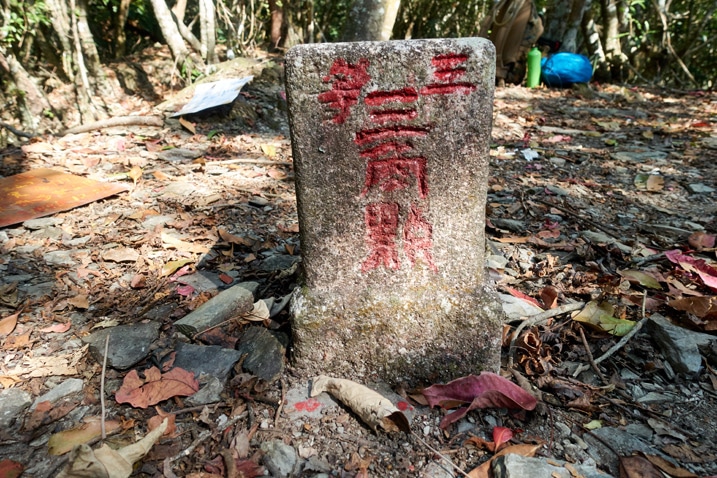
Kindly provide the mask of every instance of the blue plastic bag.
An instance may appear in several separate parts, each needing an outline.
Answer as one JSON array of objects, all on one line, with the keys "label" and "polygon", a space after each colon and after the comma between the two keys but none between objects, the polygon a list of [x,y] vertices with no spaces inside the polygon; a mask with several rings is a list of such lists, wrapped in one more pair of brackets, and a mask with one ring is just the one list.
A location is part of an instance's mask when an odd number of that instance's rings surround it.
[{"label": "blue plastic bag", "polygon": [[592,66],[589,60],[586,56],[578,54],[565,52],[560,52],[543,59],[541,63],[541,75],[543,83],[550,87],[555,86],[560,87],[569,86],[574,83],[585,83],[589,82],[592,76]]}]

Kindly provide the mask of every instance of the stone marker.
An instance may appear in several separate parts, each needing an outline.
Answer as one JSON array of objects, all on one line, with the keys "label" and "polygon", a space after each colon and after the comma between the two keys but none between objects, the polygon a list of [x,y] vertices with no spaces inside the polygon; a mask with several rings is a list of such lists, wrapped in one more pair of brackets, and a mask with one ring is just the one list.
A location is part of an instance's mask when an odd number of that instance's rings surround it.
[{"label": "stone marker", "polygon": [[286,55],[286,85],[289,108],[305,285],[295,293],[292,303],[293,360],[298,370],[310,375],[321,373],[348,378],[378,378],[394,383],[403,380],[445,380],[484,370],[497,371],[499,364],[501,319],[498,305],[483,288],[485,240],[484,226],[494,79],[494,46],[484,38],[299,45]]}]

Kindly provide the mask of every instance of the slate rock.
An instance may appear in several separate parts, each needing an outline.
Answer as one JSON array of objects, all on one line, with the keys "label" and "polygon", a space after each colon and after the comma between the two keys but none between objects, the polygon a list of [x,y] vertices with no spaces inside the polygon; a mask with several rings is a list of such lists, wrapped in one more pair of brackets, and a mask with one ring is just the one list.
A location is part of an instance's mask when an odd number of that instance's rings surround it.
[{"label": "slate rock", "polygon": [[259,267],[260,270],[270,272],[280,271],[289,269],[296,263],[300,261],[300,257],[283,254],[277,254],[268,257],[262,261]]},{"label": "slate rock", "polygon": [[51,251],[43,254],[43,259],[47,264],[57,266],[67,266],[67,267],[76,265],[76,261],[72,256],[74,252],[72,251],[58,250],[56,251]]},{"label": "slate rock", "polygon": [[191,406],[196,406],[219,402],[221,399],[220,395],[224,388],[224,383],[214,376],[208,376],[206,382],[202,384],[202,377],[200,377],[200,390],[185,399],[186,403]]},{"label": "slate rock", "polygon": [[[551,459],[549,464],[545,459],[541,458],[526,457],[515,454],[509,454],[496,458],[493,462],[492,466],[494,478],[514,478],[537,477],[571,478],[574,476],[569,469],[563,466],[567,462]],[[601,472],[594,466],[570,464],[570,467],[575,469],[583,478],[610,478],[611,475]]]},{"label": "slate rock", "polygon": [[21,420],[17,421],[32,402],[32,396],[23,390],[15,388],[0,390],[0,442],[13,438],[9,435],[12,431],[18,429],[21,424]]},{"label": "slate rock", "polygon": [[206,330],[215,326],[234,316],[251,311],[253,308],[253,295],[250,291],[238,284],[221,292],[181,319],[175,322],[176,329],[189,337],[194,335],[198,332]]},{"label": "slate rock", "polygon": [[102,363],[104,354],[106,336],[110,335],[107,357],[108,366],[118,369],[127,369],[144,359],[148,354],[150,346],[159,336],[160,322],[149,321],[151,322],[122,325],[97,331],[81,339],[90,346],[90,352],[97,362]]},{"label": "slate rock", "polygon": [[213,273],[206,271],[199,271],[195,273],[177,278],[178,283],[191,286],[199,293],[209,291],[216,291],[225,286],[225,283],[220,280],[218,274]]},{"label": "slate rock", "polygon": [[455,476],[451,470],[451,467],[447,464],[435,461],[431,461],[421,472],[420,477],[423,478],[454,478]]},{"label": "slate rock", "polygon": [[28,229],[33,230],[37,230],[59,225],[63,223],[65,219],[53,217],[45,217],[41,218],[31,219],[23,222],[23,226]]},{"label": "slate rock", "polygon": [[[611,427],[602,427],[591,432],[592,434],[584,434],[583,439],[588,445],[587,453],[602,467],[608,469],[611,474],[615,476],[619,476],[619,460],[615,453],[616,452],[621,456],[629,456],[636,452],[641,452],[660,456],[675,464],[673,460],[669,457],[643,440],[623,430]],[[605,446],[605,443],[609,443],[615,452]]]},{"label": "slate rock", "polygon": [[83,389],[84,384],[83,380],[76,378],[71,378],[64,381],[50,390],[46,393],[36,398],[30,407],[30,411],[34,410],[39,404],[46,401],[53,404],[74,394],[79,394]]},{"label": "slate rock", "polygon": [[287,477],[292,473],[297,462],[297,454],[294,448],[280,440],[272,440],[261,444],[261,449],[265,454],[263,459],[264,465],[273,477],[280,478]]},{"label": "slate rock", "polygon": [[717,337],[693,331],[673,324],[661,314],[653,314],[644,326],[646,330],[659,346],[663,354],[675,371],[691,377],[699,374],[702,369],[702,356],[700,352],[700,347],[704,348],[709,347],[712,342],[717,342]]},{"label": "slate rock", "polygon": [[248,327],[236,347],[238,353],[241,355],[248,354],[243,363],[243,369],[252,374],[270,383],[276,380],[280,376],[284,369],[284,362],[285,348],[277,338],[277,337],[265,328],[258,326]]},{"label": "slate rock", "polygon": [[222,383],[225,383],[234,365],[241,357],[241,353],[235,350],[217,346],[209,346],[183,343],[178,341],[176,348],[176,356],[174,364],[176,366],[192,372],[198,377],[204,374],[214,377]]}]

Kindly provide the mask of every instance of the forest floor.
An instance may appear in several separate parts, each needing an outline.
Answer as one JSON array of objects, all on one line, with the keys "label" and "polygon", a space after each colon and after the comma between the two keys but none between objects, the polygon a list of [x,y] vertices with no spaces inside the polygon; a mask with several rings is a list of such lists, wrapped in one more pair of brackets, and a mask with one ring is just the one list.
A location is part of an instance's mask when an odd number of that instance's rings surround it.
[{"label": "forest floor", "polygon": [[[67,454],[55,455],[58,446],[96,440],[96,434],[49,439],[101,415],[100,389],[104,386],[106,414],[115,427],[106,442],[118,448],[145,436],[153,416],[172,416],[171,428],[134,470],[134,476],[263,476],[262,466],[279,467],[295,462],[293,476],[461,476],[419,438],[467,473],[490,458],[494,427],[510,428],[513,444],[539,445],[532,450],[548,464],[555,459],[594,466],[617,477],[620,456],[631,477],[647,476],[644,461],[637,468],[624,458],[640,452],[676,476],[717,476],[717,342],[704,339],[717,329],[717,276],[714,239],[717,228],[717,94],[602,85],[571,89],[509,87],[496,89],[487,218],[487,267],[511,320],[506,327],[502,374],[532,390],[541,400],[537,410],[516,415],[500,408],[474,411],[444,431],[438,425],[445,412],[420,405],[415,383],[390,391],[411,408],[413,434],[374,432],[348,409],[326,398],[315,403],[320,413],[298,413],[310,403],[288,398],[297,390],[305,395],[306,381],[293,375],[289,361],[279,379],[267,383],[241,370],[241,361],[213,403],[194,405],[177,396],[144,408],[114,400],[130,370],[103,366],[82,340],[103,327],[158,321],[158,336],[134,370],[164,365],[182,336],[172,324],[229,285],[254,281],[254,299],[273,299],[272,316],[256,322],[247,313],[223,323],[213,342],[232,348],[249,327],[261,325],[278,336],[291,336],[285,299],[297,284],[300,250],[289,137],[280,58],[227,62],[217,78],[256,75],[231,108],[185,122],[167,118],[162,127],[122,126],[63,136],[45,136],[0,152],[0,177],[43,168],[126,185],[125,192],[37,220],[0,227],[0,471],[22,468],[31,477],[55,476],[67,461]],[[161,81],[169,77],[171,64],[165,52],[147,52],[147,57],[112,67],[129,91],[134,80],[136,89],[115,104],[115,114],[164,114],[188,101],[188,95],[167,91]],[[546,309],[555,315],[518,331],[516,352],[508,347],[521,319]],[[626,334],[633,326],[631,320],[643,327],[617,350],[608,350],[621,339],[604,330]],[[666,333],[650,318],[663,316],[677,326]],[[57,397],[44,395],[65,383],[80,384]],[[558,307],[581,302],[577,318]],[[687,353],[692,353],[692,370],[680,370]],[[681,333],[679,343],[656,339]]]}]

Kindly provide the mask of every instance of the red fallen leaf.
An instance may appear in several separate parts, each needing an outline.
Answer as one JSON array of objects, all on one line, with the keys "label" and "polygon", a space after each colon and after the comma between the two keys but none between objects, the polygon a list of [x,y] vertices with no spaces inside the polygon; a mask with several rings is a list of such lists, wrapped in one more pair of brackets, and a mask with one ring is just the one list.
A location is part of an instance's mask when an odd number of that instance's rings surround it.
[{"label": "red fallen leaf", "polygon": [[715,248],[716,236],[700,231],[691,234],[688,238],[689,245],[699,252],[705,249]]},{"label": "red fallen leaf", "polygon": [[24,470],[24,466],[20,463],[8,459],[0,460],[0,478],[17,478],[22,474]]},{"label": "red fallen leaf", "polygon": [[504,427],[500,427],[496,426],[493,430],[494,451],[497,451],[501,446],[509,441],[513,437],[513,433],[511,429]]},{"label": "red fallen leaf", "polygon": [[619,457],[620,472],[620,476],[626,478],[662,478],[665,476],[653,464],[644,457],[635,455],[636,456],[625,457],[623,456]]},{"label": "red fallen leaf", "polygon": [[250,460],[241,460],[236,463],[235,468],[237,472],[237,476],[244,478],[256,478],[264,475],[264,468],[261,466]]},{"label": "red fallen leaf", "polygon": [[535,299],[515,289],[509,287],[505,287],[505,290],[513,296],[522,299],[539,308],[542,309],[542,305]]},{"label": "red fallen leaf", "polygon": [[132,278],[130,282],[130,287],[134,289],[138,289],[146,287],[146,276],[142,274],[135,274]]},{"label": "red fallen leaf", "polygon": [[47,327],[40,330],[40,332],[48,332],[63,333],[67,331],[71,326],[71,322],[66,322],[68,323],[57,323]]},{"label": "red fallen leaf", "polygon": [[540,297],[545,309],[552,309],[557,307],[557,302],[559,294],[558,289],[552,286],[545,286],[540,292]]},{"label": "red fallen leaf", "polygon": [[694,257],[683,254],[678,250],[671,250],[664,253],[667,258],[672,262],[677,264],[685,270],[699,275],[705,285],[714,290],[717,291],[717,270],[709,265],[702,259],[695,259]]},{"label": "red fallen leaf", "polygon": [[234,280],[232,277],[227,274],[223,273],[221,273],[220,275],[219,273],[219,278],[223,283],[227,284],[231,284]]},{"label": "red fallen leaf", "polygon": [[440,427],[445,428],[465,415],[468,411],[479,408],[500,408],[533,410],[538,401],[530,394],[514,383],[496,374],[489,372],[482,372],[479,376],[471,375],[454,380],[445,385],[439,384],[428,387],[422,392],[431,407],[438,406],[445,408],[457,403],[466,403],[470,405],[462,407],[447,415],[441,420]]},{"label": "red fallen leaf", "polygon": [[182,296],[187,297],[191,296],[195,290],[195,288],[190,285],[179,285],[177,288],[177,293]]},{"label": "red fallen leaf", "polygon": [[187,396],[195,393],[199,390],[199,385],[192,372],[177,367],[163,374],[155,366],[145,371],[145,380],[141,379],[136,370],[132,370],[126,375],[122,385],[115,395],[117,403],[129,403],[136,408],[145,408],[175,396]]}]

